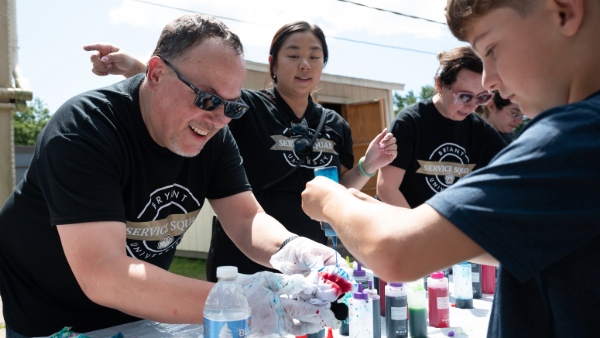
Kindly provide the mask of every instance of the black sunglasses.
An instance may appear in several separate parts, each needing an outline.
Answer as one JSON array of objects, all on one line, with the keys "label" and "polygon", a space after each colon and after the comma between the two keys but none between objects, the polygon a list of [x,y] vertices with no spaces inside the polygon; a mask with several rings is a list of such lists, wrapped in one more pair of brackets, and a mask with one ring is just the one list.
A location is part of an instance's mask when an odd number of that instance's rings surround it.
[{"label": "black sunglasses", "polygon": [[308,125],[306,120],[304,118],[291,121],[291,128],[293,132],[297,134],[303,136],[295,140],[294,143],[295,153],[302,155],[307,155],[311,154],[313,150],[310,141],[308,137]]},{"label": "black sunglasses", "polygon": [[192,84],[181,74],[177,71],[175,67],[166,60],[161,57],[163,61],[177,76],[180,80],[194,91],[197,95],[194,104],[199,108],[208,111],[213,111],[217,109],[222,105],[224,105],[224,115],[229,118],[234,119],[240,118],[250,107],[240,99],[234,101],[230,101],[223,99],[215,94],[200,90]]}]

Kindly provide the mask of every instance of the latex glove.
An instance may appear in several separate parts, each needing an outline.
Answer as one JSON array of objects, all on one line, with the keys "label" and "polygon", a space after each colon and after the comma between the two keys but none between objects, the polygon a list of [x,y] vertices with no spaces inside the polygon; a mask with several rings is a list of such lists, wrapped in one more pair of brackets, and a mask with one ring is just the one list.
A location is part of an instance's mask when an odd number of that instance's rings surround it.
[{"label": "latex glove", "polygon": [[239,274],[237,280],[248,300],[251,307],[251,337],[284,337],[289,334],[294,335],[301,335],[318,332],[326,326],[338,329],[341,323],[335,318],[334,314],[330,309],[330,302],[325,302],[320,305],[314,305],[301,299],[293,299],[292,295],[298,295],[307,290],[312,290],[314,286],[310,280],[299,274],[289,276],[265,271],[250,275]]},{"label": "latex glove", "polygon": [[341,269],[351,273],[352,270],[344,259],[333,249],[304,237],[299,237],[286,244],[282,249],[271,257],[270,264],[276,269],[287,275],[298,274],[307,275],[312,272],[321,270],[324,266],[337,266]]}]

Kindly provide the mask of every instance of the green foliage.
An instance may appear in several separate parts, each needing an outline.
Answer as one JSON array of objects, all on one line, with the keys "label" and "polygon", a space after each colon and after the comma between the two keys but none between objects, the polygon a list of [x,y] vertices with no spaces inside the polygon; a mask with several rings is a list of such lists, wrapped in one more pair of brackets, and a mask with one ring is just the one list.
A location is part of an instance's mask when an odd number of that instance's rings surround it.
[{"label": "green foliage", "polygon": [[15,145],[34,145],[39,134],[50,118],[50,114],[44,102],[38,98],[35,98],[31,104],[28,103],[26,112],[16,111],[13,117],[14,129],[14,141]]},{"label": "green foliage", "polygon": [[408,91],[404,97],[397,92],[394,93],[394,98],[395,114],[396,114],[406,107],[415,103],[419,101],[422,101],[432,97],[435,93],[435,87],[428,85],[424,85],[421,89],[419,96],[415,95],[413,90]]},{"label": "green foliage", "polygon": [[420,101],[425,100],[434,96],[435,94],[435,89],[433,86],[427,85],[422,87],[421,86],[421,91],[419,97],[419,99]]},{"label": "green foliage", "polygon": [[198,259],[178,257],[174,257],[174,259],[169,269],[170,272],[188,277],[202,280],[206,280],[206,261],[202,259]]},{"label": "green foliage", "polygon": [[530,119],[526,119],[522,121],[522,123],[517,126],[514,131],[514,135],[518,135],[522,129],[526,126],[527,123],[529,123]]}]

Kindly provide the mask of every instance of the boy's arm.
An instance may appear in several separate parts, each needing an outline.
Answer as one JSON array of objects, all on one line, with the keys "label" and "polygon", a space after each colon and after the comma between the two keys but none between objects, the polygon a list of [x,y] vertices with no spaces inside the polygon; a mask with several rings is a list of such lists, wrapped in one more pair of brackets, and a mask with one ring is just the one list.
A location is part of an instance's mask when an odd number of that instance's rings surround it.
[{"label": "boy's arm", "polygon": [[97,75],[104,76],[109,74],[114,75],[122,75],[127,78],[146,71],[146,64],[137,59],[131,55],[122,50],[118,47],[108,44],[94,44],[83,46],[83,49],[87,51],[96,51],[89,57],[93,65],[92,72]]},{"label": "boy's arm", "polygon": [[415,280],[431,272],[442,269],[458,262],[465,261],[486,254],[483,249],[429,205],[424,204],[414,209],[399,208],[378,201],[354,189],[347,189],[324,178],[318,177],[307,183],[307,189],[302,193],[304,211],[314,219],[329,222],[338,234],[342,242],[355,257],[369,267],[384,280],[393,281],[408,281]]}]

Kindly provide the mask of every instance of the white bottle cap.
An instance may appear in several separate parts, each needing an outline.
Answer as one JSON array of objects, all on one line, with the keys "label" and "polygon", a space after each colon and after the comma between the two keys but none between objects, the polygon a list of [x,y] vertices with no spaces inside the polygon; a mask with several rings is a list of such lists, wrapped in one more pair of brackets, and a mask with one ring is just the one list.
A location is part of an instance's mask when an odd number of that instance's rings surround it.
[{"label": "white bottle cap", "polygon": [[216,274],[217,278],[236,278],[238,274],[238,268],[235,266],[219,266],[218,268],[217,266]]}]

